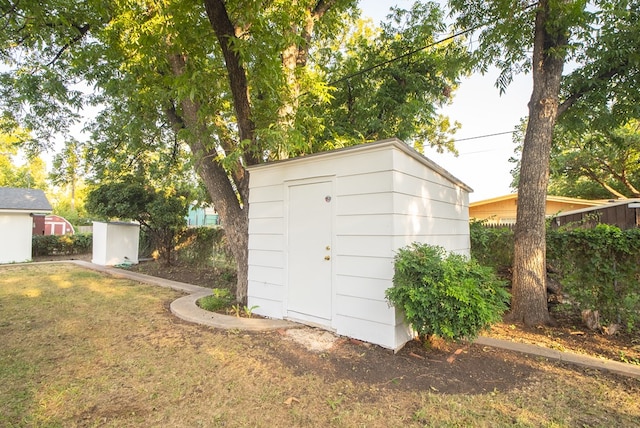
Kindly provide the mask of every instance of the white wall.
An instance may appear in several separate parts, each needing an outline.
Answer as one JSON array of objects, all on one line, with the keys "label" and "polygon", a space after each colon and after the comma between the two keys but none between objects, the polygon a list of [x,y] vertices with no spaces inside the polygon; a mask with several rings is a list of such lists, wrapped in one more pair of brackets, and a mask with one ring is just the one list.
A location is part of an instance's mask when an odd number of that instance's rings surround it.
[{"label": "white wall", "polygon": [[93,247],[92,262],[99,265],[110,266],[122,263],[126,261],[136,264],[138,263],[139,231],[140,226],[136,223],[117,223],[93,222]]},{"label": "white wall", "polygon": [[29,261],[32,259],[32,242],[33,220],[29,213],[0,213],[0,263],[13,263]]},{"label": "white wall", "polygon": [[327,177],[335,182],[332,263],[333,312],[331,328],[340,334],[371,342],[392,349],[400,348],[412,336],[399,313],[388,305],[384,293],[392,285],[394,256],[397,249],[416,241],[442,246],[451,251],[469,254],[468,189],[453,182],[446,172],[408,153],[401,142],[371,144],[352,149],[256,167],[250,170],[251,184],[249,204],[249,306],[258,306],[255,313],[275,318],[287,318],[286,296],[287,290],[287,186],[300,180]]}]

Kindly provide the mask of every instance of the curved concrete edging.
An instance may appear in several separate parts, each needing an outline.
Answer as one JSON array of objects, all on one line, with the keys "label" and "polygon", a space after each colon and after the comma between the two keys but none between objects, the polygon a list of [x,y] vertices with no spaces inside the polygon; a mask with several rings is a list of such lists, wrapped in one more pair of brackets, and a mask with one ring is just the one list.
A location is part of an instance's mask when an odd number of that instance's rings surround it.
[{"label": "curved concrete edging", "polygon": [[210,289],[210,291],[200,292],[182,297],[174,301],[169,305],[172,313],[183,320],[196,323],[224,329],[237,329],[251,331],[263,331],[268,330],[301,327],[301,326],[285,320],[254,318],[243,318],[220,314],[202,309],[196,303],[198,299],[212,294]]},{"label": "curved concrete edging", "polygon": [[186,321],[223,329],[237,329],[251,331],[263,331],[296,328],[301,328],[303,325],[284,320],[261,318],[244,318],[220,314],[202,309],[196,303],[198,299],[212,294],[212,289],[151,276],[112,267],[98,265],[84,261],[72,260],[71,262],[79,266],[106,273],[113,276],[151,284],[188,293],[187,295],[177,299],[170,304],[170,311],[177,317]]},{"label": "curved concrete edging", "polygon": [[[306,326],[285,320],[240,318],[215,313],[201,309],[196,304],[197,300],[212,293],[211,289],[150,276],[138,273],[110,267],[97,265],[89,262],[77,260],[70,260],[58,262],[41,262],[45,263],[72,263],[82,267],[106,273],[116,277],[124,278],[185,292],[190,294],[177,299],[170,304],[171,312],[176,316],[186,321],[223,329],[236,329],[252,331],[262,331],[280,329],[301,328]],[[564,352],[540,346],[481,336],[474,341],[476,344],[493,347],[573,364],[598,370],[605,371],[629,377],[640,379],[640,366],[568,352]]]}]

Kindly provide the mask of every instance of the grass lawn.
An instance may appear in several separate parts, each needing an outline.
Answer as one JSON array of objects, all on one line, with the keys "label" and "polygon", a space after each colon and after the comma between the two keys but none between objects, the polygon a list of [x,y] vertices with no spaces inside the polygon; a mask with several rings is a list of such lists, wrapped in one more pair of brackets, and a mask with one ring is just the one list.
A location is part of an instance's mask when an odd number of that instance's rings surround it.
[{"label": "grass lawn", "polygon": [[[170,314],[167,305],[181,294],[166,289],[113,278],[68,264],[0,267],[0,427],[246,427],[298,427],[513,426],[603,426],[638,426],[640,422],[640,381],[616,377],[532,359],[527,360],[528,372],[510,387],[479,392],[444,393],[428,384],[436,366],[428,366],[429,359],[415,361],[419,375],[424,377],[424,389],[404,388],[392,382],[371,383],[355,376],[305,369],[304,359],[319,361],[329,356],[315,355],[284,339],[278,332],[253,334],[235,331],[220,331],[182,322]],[[278,357],[296,347],[299,363]],[[354,355],[353,370],[363,372]],[[473,372],[463,372],[460,378],[475,376]],[[370,367],[384,373],[384,367]]]}]

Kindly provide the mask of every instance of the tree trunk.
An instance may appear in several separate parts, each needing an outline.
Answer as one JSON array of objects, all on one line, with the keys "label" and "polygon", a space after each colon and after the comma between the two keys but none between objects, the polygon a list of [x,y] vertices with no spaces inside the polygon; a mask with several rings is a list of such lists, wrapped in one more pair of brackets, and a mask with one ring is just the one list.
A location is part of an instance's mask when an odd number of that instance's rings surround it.
[{"label": "tree trunk", "polygon": [[547,30],[549,17],[549,1],[543,0],[539,2],[535,25],[533,63],[533,90],[529,105],[529,119],[523,146],[517,205],[511,311],[507,318],[515,322],[523,322],[527,325],[549,324],[551,320],[547,305],[546,280],[546,246],[545,213],[551,146],[553,134],[558,108],[558,99],[565,54],[560,53],[567,40],[567,33],[550,34]]},{"label": "tree trunk", "polygon": [[[180,117],[174,109],[166,111],[170,121],[176,130],[184,127],[190,130],[191,136],[188,142],[195,164],[195,169],[200,176],[223,223],[228,245],[237,263],[236,299],[242,304],[246,304],[248,285],[248,212],[249,176],[247,171],[239,164],[233,174],[233,185],[226,169],[216,160],[218,156],[215,148],[209,148],[207,142],[211,138],[207,131],[198,118],[200,106],[197,102],[187,99],[180,101],[181,111]],[[184,73],[185,65],[185,58],[179,54],[172,54],[168,59],[174,74],[178,76]],[[237,196],[245,203],[241,204]]]}]

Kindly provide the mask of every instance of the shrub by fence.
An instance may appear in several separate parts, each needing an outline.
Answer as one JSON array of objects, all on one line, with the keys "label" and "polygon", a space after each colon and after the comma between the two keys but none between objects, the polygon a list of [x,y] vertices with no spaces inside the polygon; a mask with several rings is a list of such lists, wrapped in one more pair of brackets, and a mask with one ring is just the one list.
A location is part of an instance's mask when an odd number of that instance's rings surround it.
[{"label": "shrub by fence", "polygon": [[32,238],[32,257],[55,255],[65,255],[84,254],[92,251],[92,233],[85,234],[63,235],[34,235]]}]

